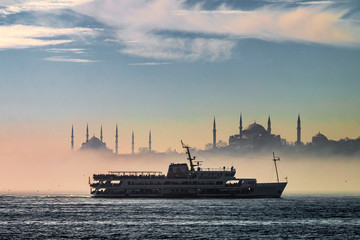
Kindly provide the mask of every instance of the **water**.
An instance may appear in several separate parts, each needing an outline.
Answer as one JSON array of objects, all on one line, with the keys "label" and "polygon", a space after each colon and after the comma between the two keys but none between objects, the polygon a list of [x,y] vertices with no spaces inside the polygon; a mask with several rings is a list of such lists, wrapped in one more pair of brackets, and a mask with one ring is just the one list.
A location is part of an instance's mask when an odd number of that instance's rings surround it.
[{"label": "water", "polygon": [[0,196],[0,239],[7,239],[62,239],[66,238],[75,239],[114,239],[166,239],[170,238],[179,239],[312,239],[360,239],[360,196],[295,196],[285,196],[280,199],[95,199],[87,197],[55,196]]}]

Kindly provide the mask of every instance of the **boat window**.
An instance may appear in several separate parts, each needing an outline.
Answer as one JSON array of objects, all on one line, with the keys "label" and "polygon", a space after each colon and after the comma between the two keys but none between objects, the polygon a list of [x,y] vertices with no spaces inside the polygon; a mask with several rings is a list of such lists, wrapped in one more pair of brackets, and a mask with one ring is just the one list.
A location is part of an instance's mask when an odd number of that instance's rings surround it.
[{"label": "boat window", "polygon": [[241,185],[243,181],[241,182],[238,181],[240,180],[229,180],[231,181],[227,181],[226,184],[226,185],[230,186],[235,185]]}]

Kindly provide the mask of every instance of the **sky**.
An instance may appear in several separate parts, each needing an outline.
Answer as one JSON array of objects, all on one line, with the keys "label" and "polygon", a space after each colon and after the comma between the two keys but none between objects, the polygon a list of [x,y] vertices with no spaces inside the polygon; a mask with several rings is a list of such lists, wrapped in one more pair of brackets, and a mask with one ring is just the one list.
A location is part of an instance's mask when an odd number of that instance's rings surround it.
[{"label": "sky", "polygon": [[244,127],[255,121],[266,127],[267,118],[271,115],[272,131],[291,142],[296,141],[296,121],[299,113],[302,121],[302,142],[308,142],[319,131],[330,139],[355,138],[360,137],[360,82],[360,2],[355,0],[320,1],[294,0],[102,0],[0,0],[0,151],[2,164],[12,166],[13,172],[19,164],[16,159],[29,159],[29,163],[43,152],[55,153],[70,151],[70,137],[72,124],[75,132],[75,148],[79,148],[85,139],[85,129],[88,122],[91,135],[99,136],[101,124],[109,148],[114,149],[115,125],[119,125],[119,153],[131,153],[131,132],[135,131],[135,148],[147,146],[149,129],[152,133],[152,148],[161,152],[170,148],[180,150],[181,138],[190,145],[199,148],[212,141],[212,123],[215,116],[218,140],[228,141],[229,136],[238,133],[239,116],[242,112]]},{"label": "sky", "polygon": [[154,142],[153,148],[161,152],[169,147],[176,148],[181,138],[187,138],[200,149],[211,140],[213,116],[217,118],[218,138],[225,141],[238,131],[239,114],[243,113],[244,126],[256,121],[264,126],[270,114],[274,132],[291,142],[296,140],[296,121],[298,113],[302,116],[303,141],[308,142],[319,131],[334,140],[346,137],[357,138],[360,134],[360,112],[356,110],[359,104],[360,48],[359,2],[348,0],[337,1],[259,0],[248,1],[214,0],[203,1],[133,0],[112,1],[72,0],[42,0],[20,1],[0,1],[0,85],[0,104],[1,124],[4,132],[8,129],[34,128],[33,132],[42,126],[54,127],[65,133],[62,144],[69,146],[69,133],[73,123],[77,148],[84,140],[86,122],[90,125],[90,132],[98,136],[100,127],[104,126],[104,139],[113,145],[115,125],[119,124],[121,146],[119,151],[125,153],[130,151],[130,136],[133,129],[139,146],[146,146],[148,130],[152,129]]}]

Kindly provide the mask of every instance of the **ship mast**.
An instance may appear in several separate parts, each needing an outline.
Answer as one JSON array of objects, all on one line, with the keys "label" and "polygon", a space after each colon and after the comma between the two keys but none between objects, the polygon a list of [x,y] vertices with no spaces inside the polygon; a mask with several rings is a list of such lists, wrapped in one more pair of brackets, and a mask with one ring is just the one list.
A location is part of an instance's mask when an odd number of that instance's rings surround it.
[{"label": "ship mast", "polygon": [[181,141],[182,147],[185,148],[186,148],[186,153],[188,156],[188,158],[187,158],[190,162],[191,171],[193,172],[194,170],[194,166],[192,160],[195,160],[196,157],[194,156],[195,157],[191,157],[190,148],[189,146],[184,144],[182,140]]},{"label": "ship mast", "polygon": [[275,167],[277,179],[278,184],[279,182],[279,178],[278,173],[277,166],[276,162],[281,160],[280,159],[280,158],[275,156],[274,151],[273,154],[273,159]]}]

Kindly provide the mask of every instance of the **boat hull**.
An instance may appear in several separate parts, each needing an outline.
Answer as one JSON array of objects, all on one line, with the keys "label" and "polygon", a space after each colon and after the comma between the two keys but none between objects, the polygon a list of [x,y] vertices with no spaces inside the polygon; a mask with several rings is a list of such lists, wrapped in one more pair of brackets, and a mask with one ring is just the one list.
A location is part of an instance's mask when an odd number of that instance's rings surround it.
[{"label": "boat hull", "polygon": [[203,188],[180,188],[175,191],[173,189],[163,188],[158,188],[154,191],[143,192],[134,190],[119,189],[111,192],[93,192],[91,197],[100,198],[280,198],[288,182],[282,182],[280,183],[257,183],[254,188],[246,188],[246,189],[237,187]]}]

